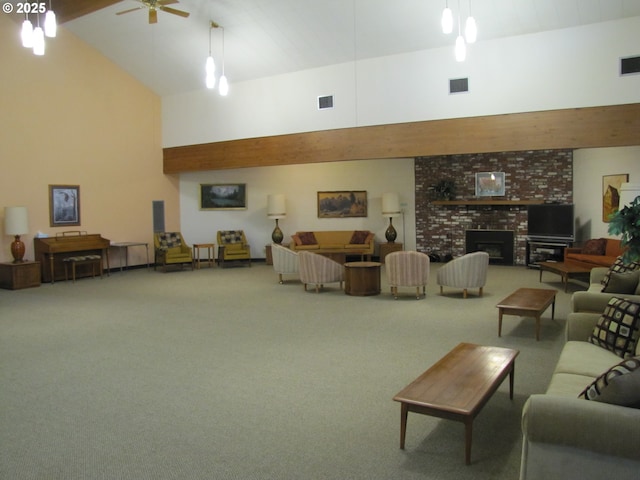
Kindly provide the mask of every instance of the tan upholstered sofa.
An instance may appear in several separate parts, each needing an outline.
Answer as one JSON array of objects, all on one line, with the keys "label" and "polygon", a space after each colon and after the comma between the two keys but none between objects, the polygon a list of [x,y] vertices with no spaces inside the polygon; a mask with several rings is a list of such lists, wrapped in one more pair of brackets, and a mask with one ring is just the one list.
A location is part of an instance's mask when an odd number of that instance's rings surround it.
[{"label": "tan upholstered sofa", "polygon": [[609,300],[613,297],[623,297],[640,303],[640,281],[636,286],[634,291],[628,289],[624,291],[621,289],[611,288],[612,292],[603,292],[603,281],[609,269],[608,268],[596,267],[591,270],[590,275],[590,283],[587,291],[578,291],[573,294],[571,300],[571,307],[573,312],[588,312],[599,313],[603,312],[606,307]]},{"label": "tan upholstered sofa", "polygon": [[[579,398],[579,394],[597,378],[624,360],[606,349],[586,341],[592,332],[601,314],[589,313],[570,313],[568,317],[566,327],[566,343],[562,351],[546,393],[532,395],[524,405],[522,417],[523,439],[520,480],[574,479],[587,480],[598,480],[609,478],[619,480],[637,479],[640,475],[640,408],[635,408]],[[636,392],[638,378],[636,369],[634,376]],[[640,349],[636,344],[635,355],[640,355]],[[624,378],[632,378],[628,373]]]},{"label": "tan upholstered sofa", "polygon": [[374,251],[374,233],[364,230],[348,230],[344,231],[310,231],[304,232],[300,231],[292,236],[293,241],[290,248],[297,251],[308,251],[321,254],[344,254],[363,255],[370,257]]},{"label": "tan upholstered sofa", "polygon": [[588,240],[581,248],[573,247],[569,247],[564,250],[564,262],[582,266],[587,268],[598,267],[609,267],[615,262],[616,258],[622,254],[624,250],[619,239],[604,238]]}]

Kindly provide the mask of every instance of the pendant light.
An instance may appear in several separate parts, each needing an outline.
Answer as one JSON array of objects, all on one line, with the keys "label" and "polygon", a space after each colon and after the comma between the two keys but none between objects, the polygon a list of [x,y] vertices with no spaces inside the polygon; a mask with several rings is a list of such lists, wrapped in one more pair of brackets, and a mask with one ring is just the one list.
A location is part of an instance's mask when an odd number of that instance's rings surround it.
[{"label": "pendant light", "polygon": [[33,28],[32,24],[29,20],[27,15],[25,13],[25,19],[22,24],[21,37],[23,47],[28,48],[33,48]]},{"label": "pendant light", "polygon": [[447,0],[445,8],[443,11],[441,20],[442,30],[444,34],[448,34],[452,33],[453,27],[453,17],[452,10],[448,6],[448,2]]},{"label": "pendant light", "polygon": [[[461,62],[465,61],[466,55],[466,46],[464,38],[461,33],[460,18],[460,14],[458,14],[458,35],[456,39],[455,48],[455,55],[456,61]],[[460,4],[459,0],[458,1],[458,10],[460,13],[460,8],[459,4]]]},{"label": "pendant light", "polygon": [[51,0],[49,2],[49,10],[45,13],[44,29],[44,33],[47,37],[52,38],[56,37],[57,33],[57,26],[56,17],[54,12],[51,7]]},{"label": "pendant light", "polygon": [[206,77],[205,80],[206,86],[209,90],[215,88],[216,79],[215,76],[215,62],[211,52],[211,30],[214,28],[218,28],[218,24],[210,20],[209,41],[209,55],[207,58],[205,66]]},{"label": "pendant light", "polygon": [[476,22],[471,12],[471,0],[469,0],[469,16],[466,20],[465,27],[465,38],[467,43],[472,44],[476,42],[477,36],[477,27]]},{"label": "pendant light", "polygon": [[221,96],[226,96],[229,90],[229,86],[227,78],[225,74],[225,48],[224,33],[224,29],[225,28],[221,27],[222,31],[222,74],[219,81],[219,92]]},{"label": "pendant light", "polygon": [[44,32],[39,22],[39,13],[37,16],[37,27],[33,31],[33,53],[38,56],[44,55],[45,51],[45,45]]}]

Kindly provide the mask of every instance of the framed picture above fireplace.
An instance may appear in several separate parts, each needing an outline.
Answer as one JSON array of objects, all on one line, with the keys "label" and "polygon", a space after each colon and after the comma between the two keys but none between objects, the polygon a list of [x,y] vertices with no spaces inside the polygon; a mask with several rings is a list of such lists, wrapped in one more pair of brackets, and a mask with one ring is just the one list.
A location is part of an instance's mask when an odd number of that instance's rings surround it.
[{"label": "framed picture above fireplace", "polygon": [[475,176],[475,193],[476,197],[505,196],[505,172],[478,172]]}]

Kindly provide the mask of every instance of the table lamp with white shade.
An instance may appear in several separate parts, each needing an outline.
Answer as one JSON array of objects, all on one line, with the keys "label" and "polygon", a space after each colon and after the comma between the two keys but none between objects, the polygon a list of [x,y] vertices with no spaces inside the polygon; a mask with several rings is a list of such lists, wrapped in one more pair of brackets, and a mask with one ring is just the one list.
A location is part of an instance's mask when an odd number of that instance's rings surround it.
[{"label": "table lamp with white shade", "polygon": [[28,233],[28,212],[26,207],[22,206],[15,206],[13,207],[5,207],[5,213],[4,226],[5,234],[15,236],[14,240],[11,244],[11,252],[14,259],[14,263],[22,263],[25,252],[25,244],[21,241],[20,236]]},{"label": "table lamp with white shade", "polygon": [[397,233],[392,223],[392,218],[400,216],[401,212],[399,198],[398,194],[394,193],[384,193],[382,197],[382,215],[390,218],[389,226],[385,232],[385,237],[389,243],[394,243],[397,237]]},{"label": "table lamp with white shade", "polygon": [[272,233],[272,241],[277,244],[281,244],[284,237],[282,232],[279,227],[278,220],[286,217],[286,200],[284,194],[272,194],[268,195],[267,216],[272,219],[275,219],[276,225]]}]

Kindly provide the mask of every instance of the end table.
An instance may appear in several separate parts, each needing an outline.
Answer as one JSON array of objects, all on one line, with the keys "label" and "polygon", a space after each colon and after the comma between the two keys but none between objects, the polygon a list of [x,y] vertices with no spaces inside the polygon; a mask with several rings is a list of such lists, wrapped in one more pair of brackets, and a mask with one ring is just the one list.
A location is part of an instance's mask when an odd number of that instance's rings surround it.
[{"label": "end table", "polygon": [[0,288],[9,289],[13,290],[40,286],[41,282],[41,275],[40,262],[36,261],[25,261],[18,263],[0,263]]},{"label": "end table", "polygon": [[390,253],[403,250],[403,244],[398,242],[389,242],[380,244],[379,259],[380,263],[385,263],[385,257]]}]

